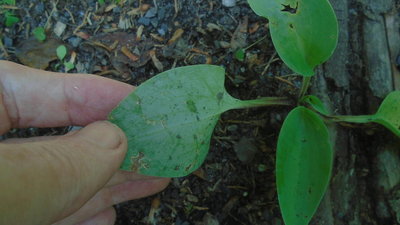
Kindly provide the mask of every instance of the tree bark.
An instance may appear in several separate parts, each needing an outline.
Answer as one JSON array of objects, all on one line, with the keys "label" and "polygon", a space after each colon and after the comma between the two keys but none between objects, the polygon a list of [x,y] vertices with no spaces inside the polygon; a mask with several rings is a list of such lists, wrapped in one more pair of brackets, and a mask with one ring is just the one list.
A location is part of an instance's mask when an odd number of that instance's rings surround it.
[{"label": "tree bark", "polygon": [[[314,79],[311,92],[321,98],[333,114],[351,115],[370,114],[375,113],[384,97],[393,90],[399,90],[400,86],[399,72],[396,67],[396,58],[400,51],[399,14],[397,7],[398,3],[391,0],[331,0],[339,22],[339,41],[336,51],[330,60],[318,69],[318,73]],[[400,224],[400,145],[397,138],[384,129],[368,129],[364,127],[349,128],[336,124],[330,124],[329,126],[334,147],[335,157],[333,173],[329,188],[311,224],[337,225],[342,224],[356,225],[379,224]]]}]

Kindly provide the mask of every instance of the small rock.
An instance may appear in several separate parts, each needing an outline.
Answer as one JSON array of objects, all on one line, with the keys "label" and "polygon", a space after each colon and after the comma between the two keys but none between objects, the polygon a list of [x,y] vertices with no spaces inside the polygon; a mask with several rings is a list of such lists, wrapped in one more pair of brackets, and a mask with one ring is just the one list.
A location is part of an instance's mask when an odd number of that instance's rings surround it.
[{"label": "small rock", "polygon": [[201,222],[196,222],[195,225],[219,225],[219,222],[215,216],[209,213],[206,213],[203,218]]},{"label": "small rock", "polygon": [[115,7],[112,9],[113,13],[119,13],[123,10],[120,9],[122,8],[118,6],[116,7]]},{"label": "small rock", "polygon": [[3,42],[5,43],[3,43],[6,48],[14,46],[13,45],[13,40],[11,38],[5,37],[4,36]]},{"label": "small rock", "polygon": [[82,40],[81,38],[77,37],[72,37],[68,39],[68,43],[75,48],[78,47]]},{"label": "small rock", "polygon": [[36,14],[40,15],[44,13],[45,7],[43,2],[40,2],[36,4],[34,10],[35,14]]},{"label": "small rock", "polygon": [[254,140],[250,138],[244,137],[243,136],[239,142],[235,144],[234,149],[239,160],[243,162],[244,163],[250,163],[253,159],[257,151],[258,151],[257,148],[254,143]]},{"label": "small rock", "polygon": [[146,12],[145,17],[150,18],[155,17],[157,15],[157,11],[156,8],[152,8],[150,9]]},{"label": "small rock", "polygon": [[65,30],[67,25],[64,23],[60,21],[58,21],[55,26],[55,27],[53,31],[56,35],[56,36],[61,37],[61,36]]},{"label": "small rock", "polygon": [[158,34],[162,36],[163,36],[167,33],[168,29],[168,26],[165,24],[161,24],[160,28],[157,29]]},{"label": "small rock", "polygon": [[222,5],[226,7],[232,7],[236,6],[236,0],[222,0]]},{"label": "small rock", "polygon": [[142,17],[138,19],[138,23],[146,26],[150,25],[150,19],[146,17]]},{"label": "small rock", "polygon": [[154,27],[158,27],[158,24],[159,22],[157,18],[152,18],[151,21],[150,20],[152,26]]}]

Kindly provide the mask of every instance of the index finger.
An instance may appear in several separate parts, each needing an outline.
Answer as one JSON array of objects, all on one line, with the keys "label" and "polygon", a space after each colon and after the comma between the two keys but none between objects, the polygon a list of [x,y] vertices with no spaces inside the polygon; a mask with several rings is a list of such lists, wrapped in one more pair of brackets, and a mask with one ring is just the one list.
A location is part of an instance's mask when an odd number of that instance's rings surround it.
[{"label": "index finger", "polygon": [[11,128],[32,127],[49,127],[73,125],[83,126],[95,121],[106,119],[108,113],[126,96],[135,89],[133,86],[110,79],[88,74],[70,74],[49,72],[30,68],[10,62],[4,61],[0,61],[0,124],[0,134]]}]

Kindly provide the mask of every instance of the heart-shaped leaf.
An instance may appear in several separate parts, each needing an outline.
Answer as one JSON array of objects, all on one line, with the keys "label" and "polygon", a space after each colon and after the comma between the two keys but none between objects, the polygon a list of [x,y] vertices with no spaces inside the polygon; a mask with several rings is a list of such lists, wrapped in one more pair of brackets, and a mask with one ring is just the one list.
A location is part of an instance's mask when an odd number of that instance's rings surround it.
[{"label": "heart-shaped leaf", "polygon": [[314,68],[328,59],[332,54],[336,46],[338,38],[338,26],[336,17],[332,8],[328,0],[248,0],[251,7],[258,15],[265,17],[269,20],[269,24],[272,40],[279,55],[286,65],[294,71],[304,76],[310,76],[314,75]]},{"label": "heart-shaped leaf", "polygon": [[275,104],[288,104],[280,98],[267,98],[243,101],[231,97],[224,88],[224,68],[210,65],[197,65],[178,68],[164,72],[146,81],[120,103],[109,115],[109,120],[117,125],[124,131],[128,138],[128,152],[121,168],[125,170],[137,171],[142,174],[166,177],[172,177],[185,176],[198,168],[204,160],[209,148],[211,135],[221,113],[230,109]]},{"label": "heart-shaped leaf", "polygon": [[279,203],[285,224],[307,225],[314,214],[325,192],[329,182],[333,161],[333,153],[326,126],[318,115],[312,111],[304,107],[300,106],[291,111],[285,120],[279,135],[277,148],[276,171],[276,175]]}]

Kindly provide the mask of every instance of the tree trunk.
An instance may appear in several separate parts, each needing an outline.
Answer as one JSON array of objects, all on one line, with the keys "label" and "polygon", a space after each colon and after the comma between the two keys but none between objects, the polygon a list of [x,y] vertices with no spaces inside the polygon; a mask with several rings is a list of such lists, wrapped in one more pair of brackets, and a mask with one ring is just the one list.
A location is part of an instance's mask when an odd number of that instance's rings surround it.
[{"label": "tree trunk", "polygon": [[[396,67],[396,58],[399,53],[400,46],[399,21],[398,2],[391,0],[331,0],[339,22],[339,40],[337,49],[331,59],[320,68],[312,86],[312,93],[320,97],[327,105],[333,114],[351,115],[370,114],[375,113],[384,97],[393,90],[399,90],[400,86],[399,72]],[[396,138],[386,130],[381,128],[375,129],[363,127],[357,127],[353,128],[332,124],[330,130],[334,145],[335,157],[333,173],[329,189],[324,198],[311,224],[347,224],[351,225],[384,224],[400,224],[400,145]]]}]

